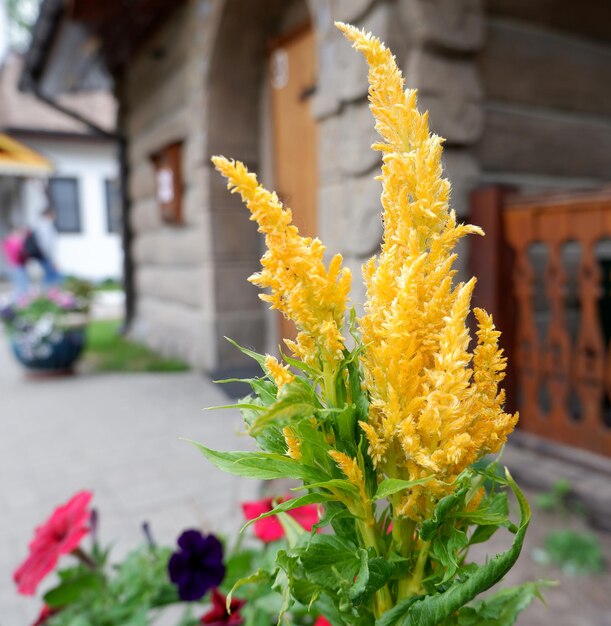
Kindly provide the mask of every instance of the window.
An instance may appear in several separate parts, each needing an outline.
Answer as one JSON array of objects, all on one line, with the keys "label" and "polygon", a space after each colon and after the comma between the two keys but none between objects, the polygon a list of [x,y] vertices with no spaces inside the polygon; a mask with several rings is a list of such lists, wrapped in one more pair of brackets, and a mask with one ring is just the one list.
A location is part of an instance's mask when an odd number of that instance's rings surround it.
[{"label": "window", "polygon": [[163,221],[169,224],[179,225],[183,223],[182,210],[182,191],[181,160],[182,142],[177,142],[166,146],[151,156],[154,168],[157,200]]},{"label": "window", "polygon": [[61,233],[77,233],[81,232],[81,227],[78,180],[75,178],[53,178],[49,180],[49,198],[51,206],[56,215],[56,228]]},{"label": "window", "polygon": [[116,179],[107,179],[104,181],[107,222],[107,231],[110,233],[121,233],[121,198],[119,181]]}]

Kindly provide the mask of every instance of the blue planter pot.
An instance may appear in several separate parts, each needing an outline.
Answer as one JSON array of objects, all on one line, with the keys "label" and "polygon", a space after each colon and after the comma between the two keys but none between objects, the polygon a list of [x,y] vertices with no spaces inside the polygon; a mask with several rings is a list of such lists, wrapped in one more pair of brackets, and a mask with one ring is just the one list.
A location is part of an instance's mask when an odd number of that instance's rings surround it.
[{"label": "blue planter pot", "polygon": [[85,344],[85,327],[75,327],[53,331],[53,335],[40,339],[34,339],[27,331],[14,333],[10,339],[12,350],[18,361],[27,369],[32,372],[49,373],[65,371],[71,369],[81,354]]}]

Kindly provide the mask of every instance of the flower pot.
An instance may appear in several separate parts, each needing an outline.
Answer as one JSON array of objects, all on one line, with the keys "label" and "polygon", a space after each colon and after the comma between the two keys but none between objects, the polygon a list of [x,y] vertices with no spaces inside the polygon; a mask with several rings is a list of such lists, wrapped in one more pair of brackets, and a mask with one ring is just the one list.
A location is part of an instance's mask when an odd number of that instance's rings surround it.
[{"label": "flower pot", "polygon": [[56,373],[70,371],[81,354],[85,344],[85,327],[81,325],[62,328],[53,328],[50,332],[42,334],[34,327],[24,330],[19,330],[12,333],[10,337],[11,348],[18,361],[29,371],[33,373]]}]

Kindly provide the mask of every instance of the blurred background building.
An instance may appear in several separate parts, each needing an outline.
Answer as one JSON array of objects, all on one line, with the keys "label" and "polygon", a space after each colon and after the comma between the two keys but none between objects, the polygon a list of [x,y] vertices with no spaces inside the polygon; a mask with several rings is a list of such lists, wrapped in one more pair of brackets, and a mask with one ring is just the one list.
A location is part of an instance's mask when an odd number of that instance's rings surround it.
[{"label": "blurred background building", "polygon": [[63,272],[95,280],[121,277],[122,254],[119,231],[120,221],[120,199],[117,188],[118,173],[115,142],[110,137],[95,133],[87,126],[62,110],[73,111],[78,114],[86,111],[91,121],[112,133],[115,122],[115,106],[111,93],[103,90],[81,94],[70,94],[59,99],[57,108],[40,100],[33,94],[20,91],[18,85],[23,63],[22,54],[10,46],[10,25],[4,1],[0,13],[0,130],[7,136],[39,156],[37,162],[28,162],[29,168],[19,167],[7,159],[0,173],[0,238],[13,226],[31,226],[35,224],[42,209],[50,204],[56,212],[59,233],[57,261]]},{"label": "blurred background building", "polygon": [[334,28],[334,20],[346,20],[377,34],[394,50],[410,87],[420,88],[420,108],[429,110],[432,129],[446,138],[445,167],[453,186],[453,204],[459,215],[485,225],[489,235],[483,242],[470,241],[472,266],[481,283],[476,299],[494,312],[515,355],[509,401],[522,407],[526,429],[611,454],[610,418],[611,368],[608,352],[610,326],[608,248],[598,242],[611,237],[610,198],[602,189],[611,177],[611,6],[607,0],[376,0],[134,0],[128,7],[119,0],[43,0],[21,76],[21,87],[54,102],[70,94],[112,89],[119,105],[117,131],[123,187],[123,235],[128,314],[132,334],[205,370],[218,371],[242,365],[241,355],[222,339],[225,335],[259,350],[273,349],[288,330],[279,318],[265,310],[246,278],[258,269],[262,243],[245,210],[210,166],[209,156],[219,153],[242,160],[291,206],[302,233],[320,236],[331,252],[341,252],[355,275],[354,302],[363,302],[358,280],[360,264],[377,250],[382,232],[378,181],[374,181],[380,155],[369,149],[376,136],[367,103],[366,66]]}]

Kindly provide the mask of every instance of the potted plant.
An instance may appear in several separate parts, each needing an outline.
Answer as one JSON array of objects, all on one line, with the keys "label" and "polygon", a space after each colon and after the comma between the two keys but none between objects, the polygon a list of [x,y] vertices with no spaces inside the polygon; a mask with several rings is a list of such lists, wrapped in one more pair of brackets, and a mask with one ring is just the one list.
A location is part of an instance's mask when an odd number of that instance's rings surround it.
[{"label": "potted plant", "polygon": [[28,371],[36,373],[56,373],[70,371],[82,352],[85,342],[85,330],[90,302],[89,297],[63,289],[52,289],[45,292],[29,294],[5,306],[0,313],[5,326],[13,353],[18,360]]}]

